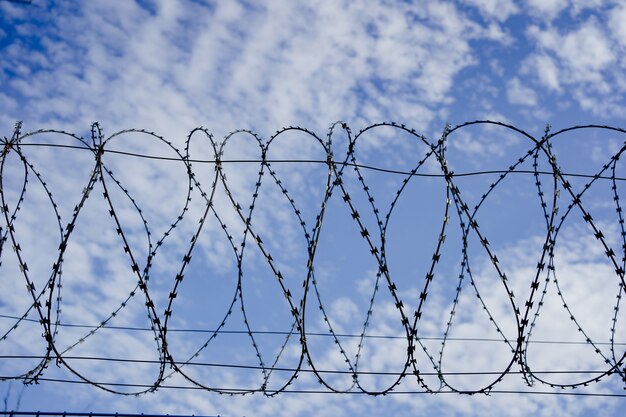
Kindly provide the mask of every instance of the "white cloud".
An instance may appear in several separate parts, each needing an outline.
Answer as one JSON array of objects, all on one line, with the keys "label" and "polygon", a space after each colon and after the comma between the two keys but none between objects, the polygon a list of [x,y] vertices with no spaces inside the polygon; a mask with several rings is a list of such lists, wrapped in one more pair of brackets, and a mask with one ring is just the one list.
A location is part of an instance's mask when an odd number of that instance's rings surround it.
[{"label": "white cloud", "polygon": [[622,23],[626,20],[626,6],[622,5],[615,6],[609,13],[608,25],[612,32],[612,35],[615,41],[619,43],[622,47],[626,47],[626,29]]},{"label": "white cloud", "polygon": [[541,84],[542,84],[550,90],[555,91],[559,91],[560,89],[561,81],[559,75],[559,70],[554,60],[547,55],[533,55],[526,63],[525,69],[529,72],[535,70]]},{"label": "white cloud", "polygon": [[516,77],[507,83],[507,97],[509,101],[514,104],[519,104],[531,107],[537,105],[537,97],[535,92],[530,88],[522,84],[519,78]]},{"label": "white cloud", "polygon": [[569,0],[526,0],[526,4],[535,15],[544,19],[551,20],[557,17],[562,11],[566,9],[569,4]]},{"label": "white cloud", "polygon": [[498,42],[504,45],[511,45],[514,43],[514,39],[512,35],[500,25],[495,23],[490,23],[485,32],[486,33],[485,38]]},{"label": "white cloud", "polygon": [[572,17],[577,17],[583,12],[587,10],[592,10],[592,11],[601,9],[608,4],[614,3],[613,1],[599,0],[526,0],[525,3],[531,14],[536,18],[550,22],[562,16],[565,11]]},{"label": "white cloud", "polygon": [[622,146],[622,142],[615,138],[610,138],[607,142],[601,145],[597,144],[591,148],[591,160],[599,165],[608,163],[613,156],[617,154],[620,150]]},{"label": "white cloud", "polygon": [[[149,125],[163,134],[178,133],[203,122],[218,126],[218,134],[236,127],[280,126],[284,124],[306,124],[324,128],[331,120],[367,117],[369,121],[390,117],[396,119],[421,114],[425,124],[434,118],[425,108],[437,108],[448,103],[452,81],[460,70],[474,63],[468,41],[485,36],[502,40],[506,36],[495,26],[483,33],[451,4],[429,3],[424,7],[354,3],[338,8],[328,3],[312,9],[292,3],[269,3],[253,10],[232,1],[209,8],[196,4],[158,3],[152,15],[133,3],[111,9],[106,1],[83,4],[82,17],[59,5],[59,17],[50,21],[42,37],[46,64],[28,77],[29,88],[46,101],[26,99],[30,119],[37,124],[58,116],[80,122],[99,120],[106,126]],[[33,62],[33,54],[17,53],[10,56],[11,62]],[[24,95],[26,86],[13,81],[15,91]]]},{"label": "white cloud", "polygon": [[0,10],[5,14],[9,16],[14,19],[21,19],[27,17],[29,11],[23,5],[15,3],[2,1],[0,4]]},{"label": "white cloud", "polygon": [[571,98],[579,104],[581,108],[597,116],[608,115],[612,116],[624,114],[624,108],[615,92],[624,88],[621,64],[618,60],[619,52],[615,44],[593,15],[569,31],[553,26],[542,28],[535,26],[530,26],[527,31],[527,36],[537,43],[537,50],[529,55],[524,61],[521,73],[534,75],[543,86],[552,91],[562,94],[567,90],[567,99]]},{"label": "white cloud", "polygon": [[479,9],[480,11],[485,17],[502,21],[506,21],[509,17],[518,13],[519,9],[515,2],[508,0],[464,0],[464,3],[471,5]]},{"label": "white cloud", "polygon": [[604,7],[619,3],[614,0],[571,0],[571,9],[570,13],[574,16],[579,16],[583,11],[592,10],[590,11],[602,9]]},{"label": "white cloud", "polygon": [[535,26],[529,28],[528,35],[539,43],[540,48],[548,51],[560,58],[563,66],[568,72],[573,81],[584,81],[597,82],[601,80],[601,71],[607,69],[615,59],[611,44],[595,21],[592,18],[576,29],[563,35],[556,29],[552,28],[543,30]]}]

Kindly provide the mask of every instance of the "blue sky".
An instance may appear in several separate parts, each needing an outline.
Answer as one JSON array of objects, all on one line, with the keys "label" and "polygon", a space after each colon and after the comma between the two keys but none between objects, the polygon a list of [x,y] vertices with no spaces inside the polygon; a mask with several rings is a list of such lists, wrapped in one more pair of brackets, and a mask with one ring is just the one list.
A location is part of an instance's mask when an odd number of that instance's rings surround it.
[{"label": "blue sky", "polygon": [[[16,121],[23,121],[22,133],[54,129],[23,137],[21,151],[31,165],[27,192],[13,226],[35,286],[45,289],[60,240],[56,214],[42,182],[52,194],[62,225],[68,222],[94,167],[94,155],[86,150],[30,146],[43,143],[79,145],[78,139],[57,132],[70,132],[90,143],[92,122],[102,127],[107,149],[169,158],[167,162],[105,152],[103,162],[121,186],[105,173],[109,195],[132,252],[143,261],[162,235],[150,271],[149,291],[159,316],[166,310],[169,295],[207,203],[200,192],[209,190],[217,175],[212,164],[191,162],[197,183],[190,184],[182,155],[188,150],[191,161],[216,159],[207,134],[194,128],[204,126],[218,144],[225,138],[223,160],[260,160],[262,143],[269,159],[326,160],[328,126],[341,119],[355,136],[353,162],[389,170],[441,175],[441,161],[429,154],[447,125],[487,119],[518,127],[539,140],[545,131],[589,124],[622,127],[626,113],[625,6],[614,0],[485,0],[404,2],[328,1],[317,2],[107,1],[70,1],[34,0],[30,6],[0,0],[0,135],[11,139]],[[46,381],[25,387],[10,378],[0,382],[7,409],[230,415],[390,415],[620,415],[623,398],[554,395],[549,383],[571,384],[585,378],[565,371],[607,370],[604,358],[623,355],[626,338],[621,309],[615,317],[620,280],[605,252],[613,248],[616,262],[625,263],[616,199],[611,181],[567,176],[574,192],[542,175],[541,188],[549,207],[558,207],[558,237],[554,249],[555,275],[540,274],[542,303],[528,309],[535,322],[524,360],[539,378],[529,387],[516,366],[493,390],[518,392],[470,396],[451,394],[402,394],[374,397],[323,393],[231,396],[193,389],[189,379],[208,387],[236,388],[281,387],[291,373],[277,370],[268,377],[255,368],[187,366],[164,382],[174,386],[136,397],[114,395],[90,385]],[[307,239],[323,204],[328,165],[272,163],[257,191],[259,162],[222,164],[228,189],[218,177],[212,202],[172,308],[167,346],[177,361],[193,361],[256,367],[260,361],[283,368],[297,367],[302,349],[297,337],[258,332],[253,340],[240,330],[289,332],[292,324],[289,305],[271,267],[280,271],[295,303],[304,297],[301,283],[307,275]],[[342,184],[327,201],[314,260],[315,288],[309,286],[306,317],[310,358],[317,369],[350,372],[358,359],[360,371],[399,373],[406,359],[407,342],[392,292],[376,281],[379,265],[343,197],[349,193],[374,246],[381,248],[383,237],[375,218],[391,212],[384,236],[390,277],[411,318],[417,308],[441,230],[449,190],[442,176],[415,176],[401,189],[405,175],[346,168]],[[501,173],[455,177],[463,203],[481,206],[474,217],[502,269],[496,271],[477,234],[469,233],[464,263],[461,224],[469,221],[451,205],[446,236],[419,326],[420,343],[415,356],[429,389],[439,390],[436,367],[446,374],[447,389],[478,390],[497,378],[475,372],[502,372],[512,358],[507,340],[516,339],[516,315],[507,293],[511,289],[522,306],[529,296],[546,237],[546,223],[535,176],[518,172],[534,170],[530,155],[492,189]],[[79,215],[63,261],[63,283],[54,305],[62,320],[54,343],[67,359],[60,367],[52,361],[41,378],[79,381],[67,367],[89,379],[107,383],[152,384],[159,372],[159,356],[142,295],[130,296],[137,284],[98,182]],[[446,140],[445,161],[454,174],[507,169],[534,148],[531,139],[502,125],[478,124],[452,131]],[[40,355],[46,351],[40,324],[26,320],[15,323],[33,305],[9,240],[2,250],[0,312],[0,355]],[[597,128],[566,132],[553,137],[551,150],[562,172],[593,175],[614,162],[616,177],[625,177],[616,156],[626,140],[621,132]],[[7,206],[15,207],[24,179],[24,165],[12,150],[3,160],[2,187]],[[623,394],[624,382],[617,373],[588,386],[558,393]],[[0,359],[0,377],[19,376],[36,366],[37,359]],[[348,137],[340,122],[333,128],[330,147],[337,162],[347,158]],[[306,364],[290,389],[324,391]],[[360,384],[366,391],[385,390],[397,377],[361,375]],[[257,192],[252,226],[248,233],[232,201],[248,207]],[[323,382],[337,390],[351,389],[351,375],[328,373]],[[409,375],[395,391],[424,391]],[[87,360],[80,357],[143,359],[146,363]],[[549,172],[554,168],[540,151],[537,169]],[[366,127],[392,121],[416,130],[416,135],[393,126]],[[301,126],[314,134],[291,129],[273,137],[284,126]],[[90,327],[108,319],[106,326],[89,335]],[[167,143],[152,135],[123,129],[144,129],[163,137]],[[358,344],[365,320],[369,337]],[[567,207],[580,192],[582,206]],[[214,339],[207,331],[221,326],[222,333]],[[470,264],[474,286],[463,271]],[[258,247],[249,234],[264,237]],[[595,231],[583,217],[593,215]],[[504,272],[509,280],[506,288],[498,274]],[[33,309],[26,318],[39,320]],[[142,220],[150,226],[150,242]],[[242,274],[238,292],[238,260]]]}]

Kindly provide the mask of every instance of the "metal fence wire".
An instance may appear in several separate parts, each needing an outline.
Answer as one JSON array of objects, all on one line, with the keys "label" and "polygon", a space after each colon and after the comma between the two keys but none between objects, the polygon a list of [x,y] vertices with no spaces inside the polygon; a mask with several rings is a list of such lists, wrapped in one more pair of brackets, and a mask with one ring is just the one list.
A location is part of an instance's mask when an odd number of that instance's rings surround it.
[{"label": "metal fence wire", "polygon": [[[167,378],[175,373],[199,389],[228,394],[263,393],[270,396],[291,390],[298,375],[314,374],[323,392],[347,392],[377,395],[398,392],[400,383],[412,378],[426,393],[449,392],[470,394],[495,392],[505,375],[518,373],[529,387],[539,386],[574,389],[617,377],[626,387],[625,346],[616,338],[621,298],[626,287],[624,276],[626,257],[626,232],[618,187],[625,180],[617,175],[617,167],[626,146],[620,146],[598,172],[583,175],[565,172],[551,146],[557,137],[568,132],[607,131],[617,136],[626,134],[622,128],[595,125],[570,127],[553,133],[548,127],[539,139],[514,126],[492,121],[477,121],[446,127],[441,137],[433,142],[405,125],[387,122],[369,126],[354,134],[343,121],[333,124],[324,138],[302,127],[289,127],[279,130],[266,141],[252,131],[238,130],[217,141],[205,127],[191,130],[181,151],[157,133],[132,128],[105,137],[99,124],[92,125],[90,138],[59,130],[40,130],[24,133],[19,122],[10,138],[4,137],[0,159],[0,197],[2,205],[0,236],[0,258],[11,257],[17,263],[30,300],[26,312],[2,318],[13,321],[8,331],[0,335],[0,343],[11,344],[11,332],[28,322],[38,321],[44,353],[32,369],[18,375],[1,375],[2,379],[16,379],[29,383],[46,381],[46,371],[50,362],[68,370],[80,381],[114,393],[135,395],[165,387]],[[543,314],[542,303],[550,285],[559,285],[559,271],[553,257],[565,219],[578,215],[592,232],[612,268],[616,285],[613,299],[604,300],[615,308],[608,340],[594,340],[578,314],[569,308],[566,290],[557,292],[568,318],[606,367],[584,375],[571,375],[571,380],[551,381],[527,359],[528,348],[533,341],[533,327]],[[332,198],[340,198],[377,266],[375,290],[359,333],[343,335],[329,321],[324,335],[333,339],[336,352],[346,362],[346,372],[353,380],[350,389],[338,389],[330,379],[336,372],[325,370],[310,353],[311,333],[303,314],[312,304],[327,320],[329,307],[320,299],[314,264],[326,210]],[[96,195],[102,198],[112,220],[113,229],[127,257],[136,284],[128,299],[68,348],[57,344],[57,335],[62,325],[61,306],[68,296],[63,291],[62,279],[67,249],[78,230],[86,202]],[[246,244],[257,247],[289,306],[291,329],[279,335],[286,341],[270,358],[258,348],[260,333],[245,321],[244,334],[256,351],[258,369],[264,376],[262,382],[254,388],[208,386],[188,371],[198,353],[209,346],[219,334],[227,334],[226,323],[235,308],[247,314],[242,291],[244,248]],[[239,285],[218,327],[207,332],[206,340],[192,357],[180,358],[168,342],[175,331],[170,322],[178,307],[176,299],[208,219],[220,224],[237,264]],[[518,174],[532,176],[545,227],[542,248],[528,286],[527,298],[514,293],[503,267],[477,218],[484,202],[497,191],[505,179]],[[387,228],[395,205],[411,181],[420,176],[435,176],[445,182],[446,203],[442,209],[440,230],[414,306],[406,301],[388,267]],[[126,308],[129,299],[143,297],[151,331],[156,341],[158,374],[152,384],[136,385],[132,391],[83,374],[73,363],[74,347],[106,328],[115,328],[112,319]],[[443,366],[443,354],[456,324],[455,311],[463,291],[473,292],[476,304],[482,305],[502,344],[506,344],[511,355],[507,367],[493,374],[489,382],[470,388],[456,388]],[[458,130],[475,125],[500,127],[527,140],[529,147],[512,165],[488,172],[498,177],[474,206],[467,203],[459,178],[480,175],[486,172],[455,173],[446,159],[448,137]],[[106,154],[183,163],[188,177],[182,186],[189,190],[179,215],[171,220],[171,227],[158,237],[143,214],[142,203],[122,182],[106,163]],[[302,295],[293,294],[269,244],[273,236],[258,230],[254,207],[267,182],[278,188],[301,225],[302,238],[306,243],[307,272],[302,280]],[[386,386],[373,390],[361,384],[364,373],[360,355],[364,342],[374,336],[368,328],[375,314],[374,302],[382,290],[393,300],[402,334],[394,335],[406,344],[404,367],[394,373]],[[426,349],[421,330],[428,307],[428,299],[451,225],[450,217],[457,217],[462,244],[460,254],[462,269],[438,352]],[[54,261],[43,288],[31,274],[21,238],[15,228],[33,187],[44,190],[57,220],[54,227],[59,233],[55,254],[48,254]],[[57,208],[61,200],[47,185],[46,173],[40,171],[28,154],[36,146],[54,151],[64,147],[92,155],[93,170],[80,184],[86,184],[70,217],[63,218]],[[356,153],[361,135],[382,127],[403,133],[423,145],[426,150],[410,170],[383,169],[360,162]],[[159,249],[183,220],[193,215],[188,208],[192,198],[201,200],[204,209],[195,221],[197,226],[171,279],[171,290],[163,308],[158,307],[148,281]],[[327,169],[325,191],[314,223],[304,217],[297,202],[276,169],[278,163],[318,163]],[[489,309],[471,274],[468,246],[471,238],[477,241],[497,275],[514,317],[515,329],[503,329],[496,312]],[[270,159],[269,150],[276,139],[291,132],[307,136],[327,157],[309,161]],[[257,164],[258,169],[249,204],[243,206],[234,194],[224,167],[237,163]],[[150,245],[146,255],[137,252],[116,201],[110,196],[113,189],[125,196],[143,222],[143,231]],[[378,170],[404,178],[388,210],[379,205],[367,182],[366,171]],[[608,224],[594,219],[584,199],[598,183],[611,186],[615,222]],[[122,151],[110,147],[115,138],[128,133],[140,135],[170,150],[168,157]],[[233,139],[242,135],[252,139],[259,151],[259,160],[228,160],[223,151]],[[213,200],[218,187],[225,192],[243,234],[237,238]],[[287,343],[295,340],[300,352],[298,365],[286,370],[278,365]],[[23,412],[2,412],[10,416],[140,416],[135,414]],[[368,205],[360,207],[344,180],[348,171],[355,176]],[[191,153],[191,143],[201,137],[213,157],[204,160]],[[22,171],[22,184],[7,183],[9,161]],[[201,184],[195,170],[203,163],[213,166],[213,176]],[[344,154],[337,154],[332,143],[338,132],[349,140]],[[279,371],[291,375],[279,386],[269,386],[270,377]],[[607,239],[606,227],[617,228],[621,240],[617,247]],[[356,357],[347,355],[346,336],[351,336],[358,344]],[[366,209],[378,219],[374,228],[368,228],[362,218]],[[36,141],[50,132],[65,137],[63,142]],[[588,182],[581,188],[570,185],[574,175]],[[9,198],[9,187],[17,191],[18,198]],[[427,360],[417,360],[417,351]],[[436,383],[425,377],[434,376]]]}]

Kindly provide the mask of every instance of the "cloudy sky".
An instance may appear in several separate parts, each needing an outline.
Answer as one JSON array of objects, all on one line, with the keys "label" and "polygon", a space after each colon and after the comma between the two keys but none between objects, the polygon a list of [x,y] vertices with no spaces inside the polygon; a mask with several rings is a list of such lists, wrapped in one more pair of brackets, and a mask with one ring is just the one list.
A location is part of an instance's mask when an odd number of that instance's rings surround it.
[{"label": "cloudy sky", "polygon": [[[0,389],[5,409],[187,414],[232,416],[395,415],[621,415],[625,374],[603,375],[625,355],[626,335],[619,299],[622,295],[625,243],[620,198],[622,182],[607,177],[626,177],[619,159],[626,136],[620,131],[596,127],[558,133],[535,152],[535,140],[578,124],[623,127],[626,114],[626,6],[615,0],[318,1],[100,0],[78,1],[33,0],[29,5],[0,0],[0,138],[14,139],[16,122],[22,121],[19,140],[3,157],[0,174],[3,206],[0,261]],[[53,359],[41,373],[39,384],[23,386],[21,376],[36,368],[47,348],[29,287],[48,301],[55,332]],[[168,326],[167,349],[180,368],[159,368],[162,336],[149,330],[157,318]],[[416,316],[415,368],[404,369],[408,345],[403,318]],[[269,399],[260,393],[230,396],[204,390],[278,390],[290,381],[287,391]],[[527,317],[521,364],[512,361],[521,320]],[[307,349],[304,353],[291,311],[306,319]],[[113,394],[106,389],[132,394],[145,390],[165,376],[158,391],[138,396]],[[94,140],[105,145],[100,165],[90,150]],[[491,395],[460,396],[450,391],[477,391],[490,387]],[[55,268],[63,241],[62,275]],[[498,124],[455,125],[487,119]],[[362,395],[393,388],[389,396]],[[444,171],[454,171],[453,184],[444,178]],[[218,172],[212,162],[218,156],[224,160]],[[147,283],[149,301],[138,284]],[[358,171],[340,162],[364,165]],[[53,276],[54,292],[45,291]],[[446,126],[452,130],[439,145]],[[277,160],[323,161],[282,163]]]}]

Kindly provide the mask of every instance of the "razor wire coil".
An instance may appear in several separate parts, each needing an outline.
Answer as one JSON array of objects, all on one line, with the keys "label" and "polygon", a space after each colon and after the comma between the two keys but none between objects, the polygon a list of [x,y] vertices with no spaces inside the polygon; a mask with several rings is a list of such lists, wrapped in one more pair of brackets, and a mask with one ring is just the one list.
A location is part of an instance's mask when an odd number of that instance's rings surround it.
[{"label": "razor wire coil", "polygon": [[[0,196],[4,223],[0,229],[0,258],[7,255],[6,247],[11,246],[32,303],[20,317],[2,316],[15,322],[0,338],[0,343],[9,343],[11,332],[24,323],[36,320],[41,327],[45,352],[35,367],[17,376],[0,375],[0,379],[17,379],[29,383],[43,381],[47,366],[53,362],[74,374],[79,380],[117,394],[136,395],[157,390],[172,376],[180,376],[199,389],[232,395],[260,392],[270,396],[290,391],[299,374],[313,374],[326,392],[378,394],[394,393],[406,378],[414,378],[424,392],[491,393],[508,374],[520,374],[529,387],[538,383],[552,387],[573,389],[602,381],[615,374],[626,384],[626,350],[616,337],[621,299],[625,288],[626,234],[617,184],[624,180],[615,171],[626,145],[622,146],[595,175],[570,173],[561,168],[551,146],[556,136],[575,130],[598,129],[624,134],[626,130],[608,126],[577,126],[552,133],[548,127],[540,140],[511,125],[490,121],[476,121],[445,128],[440,139],[433,142],[404,125],[389,123],[372,124],[354,135],[345,122],[335,122],[323,140],[305,127],[287,127],[276,132],[266,143],[254,131],[235,130],[218,143],[205,127],[191,130],[182,152],[160,135],[142,129],[127,129],[105,137],[98,123],[92,124],[90,141],[65,131],[41,130],[25,133],[18,122],[11,138],[4,138],[0,163]],[[64,257],[86,202],[98,187],[101,193],[137,284],[124,301],[98,325],[90,327],[85,335],[63,349],[55,343],[62,320]],[[314,263],[327,208],[333,195],[339,195],[377,266],[373,292],[360,333],[351,335],[358,340],[355,358],[348,355],[343,334],[336,329],[319,290]],[[237,288],[217,326],[189,358],[181,359],[170,348],[168,337],[177,330],[169,323],[176,310],[176,299],[208,218],[218,223],[227,239],[237,265]],[[517,298],[495,252],[476,218],[483,204],[506,177],[518,174],[533,175],[545,224],[544,242],[526,300]],[[579,214],[592,231],[613,268],[618,285],[609,342],[593,340],[567,302],[560,285],[554,260],[556,243],[567,217]],[[390,272],[385,238],[393,210],[411,180],[420,176],[433,176],[445,180],[445,206],[436,244],[415,307],[406,302]],[[72,351],[90,337],[108,327],[113,320],[138,295],[143,296],[146,311],[156,345],[159,371],[152,384],[130,386],[137,388],[130,393],[88,377],[70,363]],[[489,383],[469,389],[455,387],[444,368],[444,353],[455,324],[455,313],[466,282],[487,315],[492,326],[511,351],[510,361]],[[569,318],[607,367],[578,380],[562,383],[546,380],[542,371],[534,371],[527,355],[550,283],[554,284]],[[102,158],[106,153],[182,163],[187,171],[186,196],[182,209],[166,231],[156,239],[140,203]],[[187,372],[198,356],[225,328],[235,308],[241,309],[245,334],[250,340],[263,380],[259,387],[234,389],[208,385]],[[255,227],[255,204],[267,181],[276,185],[296,218],[307,248],[307,274],[302,280],[303,295],[299,299],[292,292],[266,240]],[[291,330],[279,334],[285,339],[275,355],[266,355],[259,349],[258,332],[249,323],[243,287],[246,244],[257,246],[290,308]],[[454,174],[446,158],[448,135],[473,124],[497,126],[516,132],[532,144],[529,150],[506,169]],[[372,373],[361,369],[362,354],[377,297],[385,287],[398,313],[403,335],[397,336],[407,344],[403,370],[391,373],[393,380],[382,389],[372,390],[362,384],[361,377]],[[15,227],[32,181],[42,186],[55,213],[59,244],[45,287],[36,288]],[[57,198],[46,184],[45,175],[28,159],[27,147],[71,148],[94,154],[93,170],[69,220],[61,218]],[[420,332],[430,288],[437,275],[437,267],[444,250],[451,216],[458,216],[462,240],[461,271],[438,352],[429,351]],[[382,126],[405,132],[428,149],[411,170],[384,169],[361,163],[356,154],[359,136]],[[176,274],[171,277],[172,287],[162,311],[149,290],[150,272],[162,246],[172,232],[188,215],[194,191],[198,191],[204,207]],[[323,197],[314,223],[310,225],[274,166],[281,163],[305,163],[318,163],[327,167]],[[516,321],[516,330],[504,329],[485,302],[471,270],[468,250],[470,235],[477,238],[505,290]],[[347,371],[333,371],[353,376],[350,388],[337,388],[311,354],[309,343],[314,332],[307,330],[306,310],[311,303],[320,311],[338,354],[346,363]],[[623,250],[612,247],[599,224],[581,200],[598,181],[610,181]],[[274,140],[293,131],[306,135],[325,151],[327,159],[275,159],[267,156]],[[223,166],[237,163],[257,164],[259,168],[248,207],[236,199]],[[113,189],[124,194],[140,218],[147,243],[147,259],[133,249],[125,222],[111,195]],[[379,207],[364,174],[365,169],[405,176],[386,213]],[[175,155],[167,157],[107,149],[113,139],[127,133],[141,134],[166,146]],[[466,203],[456,179],[485,174],[499,175],[473,208]],[[231,139],[242,134],[251,137],[259,149],[261,159],[224,159],[224,149]],[[214,200],[217,187],[224,189],[244,233],[236,241]],[[5,184],[7,160],[17,154],[24,175],[14,206],[9,203],[7,188],[17,186]],[[344,181],[346,170],[353,169],[369,208],[357,205]],[[292,339],[300,345],[298,365],[287,369],[278,365]],[[191,152],[191,143],[197,135],[208,141],[213,159],[196,158]],[[61,134],[79,143],[75,145],[26,142],[45,133]],[[205,187],[193,169],[198,164],[212,164],[215,172]],[[332,142],[338,130],[349,138],[346,155],[337,155]],[[291,375],[278,387],[268,387],[275,372],[287,372]],[[360,215],[364,209],[374,214],[376,229],[368,228]],[[589,180],[578,192],[569,181],[572,176]],[[436,163],[441,173],[423,173],[426,163]],[[416,351],[424,353],[428,363],[418,362]],[[437,376],[437,384],[426,381],[425,375]],[[547,163],[549,169],[540,169],[539,159]],[[530,161],[533,170],[519,168]]]}]

